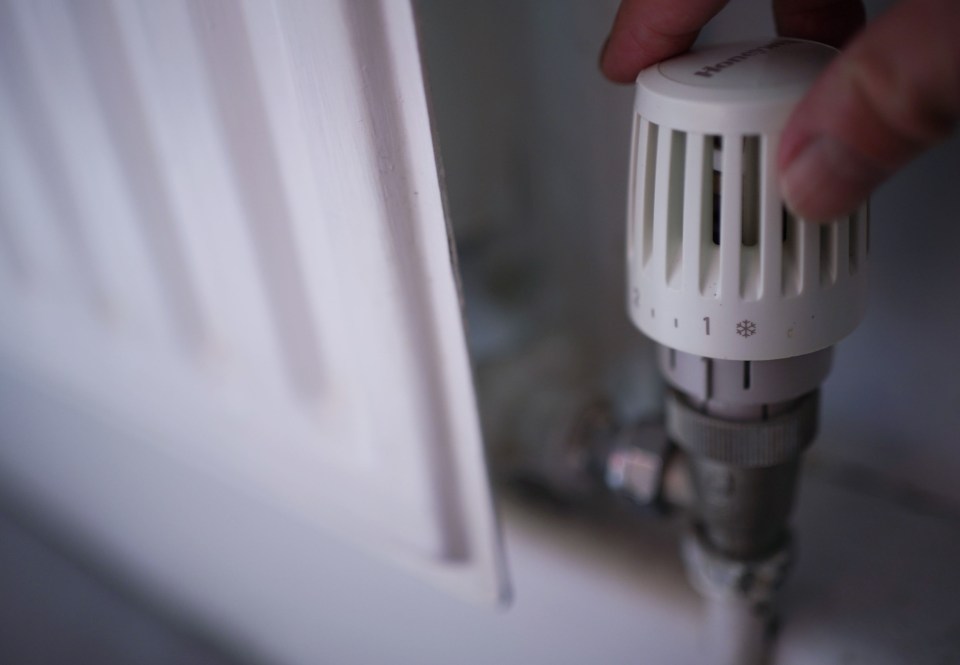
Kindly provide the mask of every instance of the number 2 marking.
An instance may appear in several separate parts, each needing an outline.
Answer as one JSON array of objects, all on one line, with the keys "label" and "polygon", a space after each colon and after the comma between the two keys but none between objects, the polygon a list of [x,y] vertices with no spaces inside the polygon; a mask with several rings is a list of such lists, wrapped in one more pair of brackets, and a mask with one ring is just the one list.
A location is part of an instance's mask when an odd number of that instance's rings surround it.
[{"label": "number 2 marking", "polygon": [[707,317],[703,317],[703,321],[705,322],[705,331],[706,335],[710,335],[710,318],[708,315]]}]

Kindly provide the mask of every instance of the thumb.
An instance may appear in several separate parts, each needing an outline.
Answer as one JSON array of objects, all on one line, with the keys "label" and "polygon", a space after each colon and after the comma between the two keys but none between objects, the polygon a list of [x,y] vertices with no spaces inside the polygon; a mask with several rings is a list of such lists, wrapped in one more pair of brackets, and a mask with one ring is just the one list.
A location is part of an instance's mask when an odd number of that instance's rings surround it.
[{"label": "thumb", "polygon": [[783,196],[788,206],[800,217],[824,221],[852,212],[880,183],[917,154],[950,134],[960,115],[960,3],[955,0],[905,0],[868,26],[830,66],[795,109],[782,134],[778,163]]}]

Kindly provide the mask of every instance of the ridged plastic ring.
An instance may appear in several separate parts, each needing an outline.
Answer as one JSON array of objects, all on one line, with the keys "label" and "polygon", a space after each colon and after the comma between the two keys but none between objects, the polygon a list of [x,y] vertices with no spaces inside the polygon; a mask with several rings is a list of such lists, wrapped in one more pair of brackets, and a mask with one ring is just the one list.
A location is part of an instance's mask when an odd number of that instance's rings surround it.
[{"label": "ridged plastic ring", "polygon": [[689,454],[704,456],[712,460],[741,467],[768,467],[789,461],[800,454],[813,440],[817,434],[819,391],[814,391],[799,399],[795,408],[764,421],[740,422],[725,420],[701,412],[689,405],[677,391],[668,391],[665,408],[665,424],[667,432],[675,443]]}]

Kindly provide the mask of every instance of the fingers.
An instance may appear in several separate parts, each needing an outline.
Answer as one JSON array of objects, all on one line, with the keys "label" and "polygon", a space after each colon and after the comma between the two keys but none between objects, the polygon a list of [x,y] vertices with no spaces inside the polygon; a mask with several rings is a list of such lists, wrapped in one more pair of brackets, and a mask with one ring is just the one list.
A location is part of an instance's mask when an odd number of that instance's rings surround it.
[{"label": "fingers", "polygon": [[[960,115],[960,3],[955,0],[905,0],[861,33],[835,62],[796,109],[782,136],[779,159],[781,185],[786,202],[797,214],[812,219],[828,219],[850,212],[881,182],[905,162],[949,133]],[[725,5],[727,0],[623,0],[601,57],[601,70],[612,81],[631,82],[643,68],[689,49],[703,25]],[[785,36],[807,38],[841,47],[862,27],[864,16],[861,0],[773,0],[778,31]]]},{"label": "fingers", "polygon": [[785,202],[797,214],[808,219],[827,220],[851,212],[866,198],[871,190],[918,153],[949,134],[960,115],[960,4],[954,0],[905,0],[867,27],[832,64],[794,111],[782,135],[778,163]]},{"label": "fingers", "polygon": [[641,70],[659,61],[687,50],[694,42],[701,28],[726,4],[726,0],[624,0],[620,6],[607,42],[601,55],[600,66],[605,76],[615,82],[632,83]]},{"label": "fingers", "polygon": [[[600,67],[606,77],[616,82],[631,83],[641,70],[657,62],[687,50],[694,42],[701,28],[727,4],[728,0],[622,0],[609,37],[601,55]],[[774,0],[774,10],[778,31],[781,35],[824,42],[839,47],[864,24],[865,16],[862,0]]]},{"label": "fingers", "polygon": [[773,0],[774,15],[778,34],[783,36],[817,41],[840,48],[865,24],[866,16],[862,0]]}]

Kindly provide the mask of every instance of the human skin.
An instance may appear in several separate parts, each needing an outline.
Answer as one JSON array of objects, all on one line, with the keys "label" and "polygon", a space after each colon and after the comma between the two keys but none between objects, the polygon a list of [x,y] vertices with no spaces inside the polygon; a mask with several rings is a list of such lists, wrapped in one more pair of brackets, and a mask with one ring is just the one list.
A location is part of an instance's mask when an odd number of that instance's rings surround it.
[{"label": "human skin", "polygon": [[[781,190],[786,203],[799,217],[826,222],[851,212],[882,182],[923,151],[952,134],[960,117],[960,0],[903,0],[867,25],[861,0],[773,0],[775,23],[780,35],[819,41],[843,49],[841,53],[822,74],[791,115],[781,137],[778,160]],[[727,4],[728,0],[622,0],[600,60],[601,71],[612,81],[630,84],[642,69],[691,48],[701,28]]]}]

